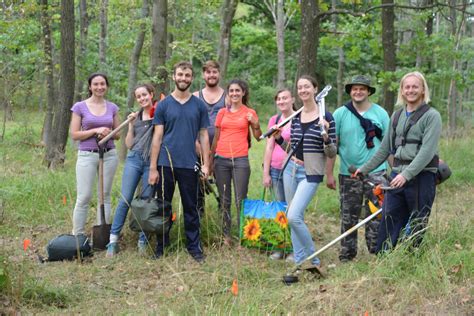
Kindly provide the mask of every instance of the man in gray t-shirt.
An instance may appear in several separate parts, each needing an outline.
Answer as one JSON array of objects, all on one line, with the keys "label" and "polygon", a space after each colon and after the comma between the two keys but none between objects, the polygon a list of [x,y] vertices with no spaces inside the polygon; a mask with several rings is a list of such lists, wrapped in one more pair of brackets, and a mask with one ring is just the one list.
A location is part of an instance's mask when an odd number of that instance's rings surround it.
[{"label": "man in gray t-shirt", "polygon": [[220,67],[218,63],[214,61],[210,60],[205,63],[202,68],[203,74],[203,78],[205,82],[205,88],[194,92],[193,94],[201,99],[207,106],[210,124],[208,128],[208,132],[211,146],[214,137],[215,129],[215,121],[218,111],[225,106],[225,90],[219,86],[220,78]]},{"label": "man in gray t-shirt", "polygon": [[[205,88],[194,92],[193,94],[201,99],[207,107],[210,125],[208,127],[209,143],[212,147],[215,131],[215,121],[218,113],[225,105],[225,90],[219,86],[220,78],[220,66],[216,61],[210,60],[202,66],[202,75],[205,82]],[[203,185],[200,181],[200,185],[197,202],[199,211],[203,213],[204,207],[204,194]],[[196,150],[200,161],[200,148],[198,140],[196,140]]]}]

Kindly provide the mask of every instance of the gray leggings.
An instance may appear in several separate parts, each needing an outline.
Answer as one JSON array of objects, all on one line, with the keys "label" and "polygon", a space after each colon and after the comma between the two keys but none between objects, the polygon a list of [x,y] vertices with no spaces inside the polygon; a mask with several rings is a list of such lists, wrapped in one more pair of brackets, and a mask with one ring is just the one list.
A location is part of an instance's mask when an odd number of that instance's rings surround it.
[{"label": "gray leggings", "polygon": [[[85,234],[85,227],[87,220],[89,205],[92,195],[94,184],[98,176],[99,154],[94,152],[83,151],[79,150],[76,166],[77,197],[73,215],[73,234]],[[106,222],[110,224],[111,204],[111,191],[113,180],[118,163],[117,153],[115,149],[112,149],[104,154],[104,201]],[[97,223],[100,224],[100,205],[98,202],[97,209]]]},{"label": "gray leggings", "polygon": [[234,188],[235,200],[237,212],[237,224],[240,229],[240,209],[241,201],[247,197],[248,187],[250,175],[250,167],[248,157],[230,158],[225,158],[217,155],[214,161],[214,171],[221,203],[220,207],[223,217],[223,232],[225,236],[230,236],[232,219],[231,214],[231,186],[233,182]]}]

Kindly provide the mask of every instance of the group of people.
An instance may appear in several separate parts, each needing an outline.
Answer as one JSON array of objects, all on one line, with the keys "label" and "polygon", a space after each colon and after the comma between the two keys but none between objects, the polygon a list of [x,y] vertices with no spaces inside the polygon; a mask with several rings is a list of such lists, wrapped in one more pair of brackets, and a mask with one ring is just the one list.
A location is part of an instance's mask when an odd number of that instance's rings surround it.
[{"label": "group of people", "polygon": [[[366,241],[370,254],[386,251],[395,246],[400,236],[416,235],[419,242],[426,226],[435,194],[438,143],[441,130],[441,116],[436,110],[428,106],[430,98],[426,80],[420,72],[410,72],[401,79],[397,104],[404,107],[404,111],[396,121],[383,108],[368,99],[375,91],[368,76],[357,75],[344,87],[351,100],[335,111],[322,113],[315,99],[319,86],[312,76],[304,75],[296,81],[296,93],[304,108],[294,116],[295,98],[290,89],[280,89],[274,97],[279,113],[270,118],[267,128],[275,128],[275,133],[267,139],[263,167],[263,186],[270,188],[275,198],[288,203],[287,215],[293,249],[293,254],[271,253],[271,259],[286,258],[299,264],[316,251],[311,233],[304,220],[304,213],[326,175],[326,186],[336,190],[334,171],[336,156],[340,157],[339,183],[341,222],[341,234],[359,222],[364,204],[366,215],[370,210],[364,201],[370,189],[358,174],[362,174],[375,183],[388,182],[393,189],[386,193],[382,220],[374,219],[366,225]],[[111,258],[119,252],[118,241],[132,200],[141,179],[142,185],[140,194],[144,199],[154,193],[171,203],[177,183],[179,189],[183,210],[187,252],[198,262],[202,263],[205,259],[200,237],[200,224],[204,201],[202,178],[215,177],[220,203],[219,208],[222,219],[223,243],[232,245],[232,186],[237,210],[247,195],[251,172],[248,153],[251,146],[251,138],[259,139],[262,133],[257,113],[249,104],[249,86],[244,80],[232,79],[224,90],[220,85],[220,68],[216,61],[206,61],[201,70],[206,87],[191,94],[190,87],[194,77],[193,66],[188,62],[178,62],[173,69],[174,91],[158,103],[153,85],[143,84],[136,87],[134,94],[141,110],[129,115],[129,124],[125,144],[129,150],[123,171],[121,197],[114,215],[106,256]],[[88,78],[89,98],[72,106],[71,136],[80,143],[76,167],[77,197],[73,219],[73,234],[85,234],[85,225],[99,158],[98,140],[106,136],[119,125],[118,106],[104,99],[110,82],[105,74],[95,73]],[[111,188],[118,161],[112,138],[105,146],[104,163],[104,200],[106,219],[111,219]],[[355,232],[341,241],[339,259],[343,262],[353,260],[357,254],[357,233]],[[157,259],[163,256],[170,241],[170,228],[157,237],[153,258]],[[145,251],[152,236],[142,233],[138,237],[138,251]],[[293,115],[291,122],[281,127],[276,125]],[[390,176],[387,173],[389,156],[393,157]],[[311,264],[320,266],[320,258],[313,258]],[[196,161],[201,166],[198,173],[195,167]],[[348,171],[354,165],[358,171]]]}]

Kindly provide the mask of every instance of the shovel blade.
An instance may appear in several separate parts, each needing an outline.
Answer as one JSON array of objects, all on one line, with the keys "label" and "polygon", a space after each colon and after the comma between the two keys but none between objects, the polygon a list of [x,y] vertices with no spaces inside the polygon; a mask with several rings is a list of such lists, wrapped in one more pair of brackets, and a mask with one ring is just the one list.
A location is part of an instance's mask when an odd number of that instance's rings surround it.
[{"label": "shovel blade", "polygon": [[96,250],[105,250],[107,245],[109,242],[110,232],[111,228],[111,224],[100,224],[102,225],[97,225],[93,226],[92,231],[92,237],[93,249]]}]

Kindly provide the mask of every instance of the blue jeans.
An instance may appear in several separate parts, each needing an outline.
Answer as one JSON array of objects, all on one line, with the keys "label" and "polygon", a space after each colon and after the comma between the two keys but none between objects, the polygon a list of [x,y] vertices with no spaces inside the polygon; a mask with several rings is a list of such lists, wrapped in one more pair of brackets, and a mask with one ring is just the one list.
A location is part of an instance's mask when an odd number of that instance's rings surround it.
[{"label": "blue jeans", "polygon": [[[115,212],[114,218],[111,229],[111,235],[119,235],[124,225],[133,196],[141,178],[143,189],[141,196],[142,198],[146,198],[152,193],[152,187],[148,185],[149,166],[150,164],[148,160],[143,160],[141,152],[131,150],[128,154],[125,164],[122,178],[121,197]],[[140,241],[145,242],[146,238],[144,234],[140,232]]]},{"label": "blue jeans", "polygon": [[[315,194],[319,183],[311,182],[307,181],[304,167],[297,164],[290,160],[284,171],[283,177],[286,200],[289,205],[287,215],[288,220],[291,230],[291,238],[293,247],[295,262],[300,263],[315,252],[315,246],[309,230],[304,221],[304,214],[305,210]],[[317,257],[312,259],[312,264],[319,265],[321,261]]]},{"label": "blue jeans", "polygon": [[274,195],[274,196],[277,201],[281,201],[285,202],[285,194],[283,181],[283,177],[282,170],[271,167],[270,170],[270,174],[272,182],[272,188]]}]

